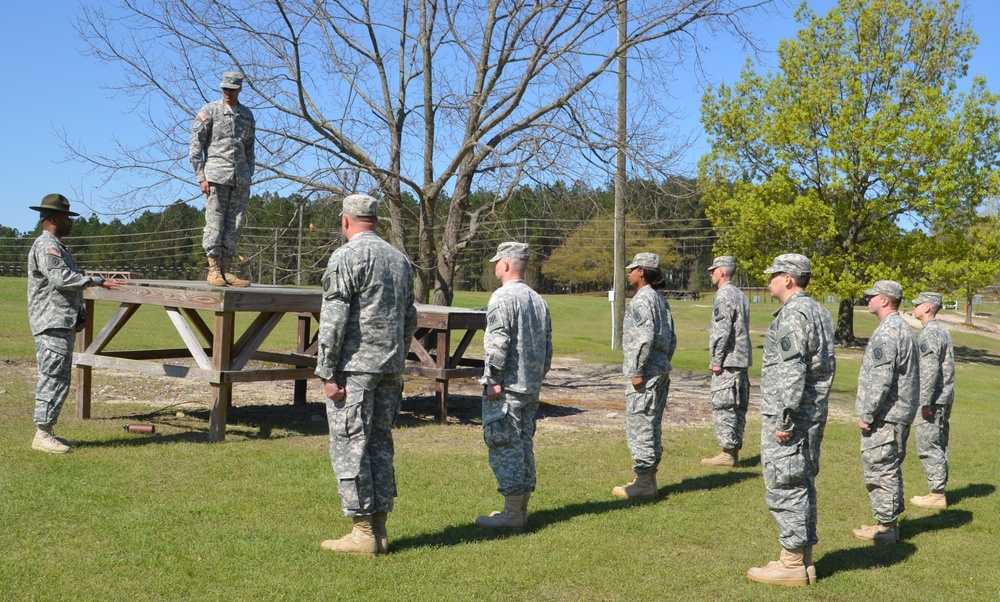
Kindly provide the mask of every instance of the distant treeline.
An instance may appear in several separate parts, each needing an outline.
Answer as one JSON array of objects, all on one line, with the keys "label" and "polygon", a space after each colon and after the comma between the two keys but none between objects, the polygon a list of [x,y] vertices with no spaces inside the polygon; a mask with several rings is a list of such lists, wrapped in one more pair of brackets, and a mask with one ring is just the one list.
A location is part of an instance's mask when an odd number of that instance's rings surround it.
[{"label": "distant treeline", "polygon": [[[612,280],[614,191],[611,187],[599,188],[561,183],[518,190],[512,198],[484,217],[473,239],[467,240],[460,261],[459,290],[488,290],[496,285],[489,259],[499,242],[514,239],[531,243],[534,253],[527,278],[542,292],[584,292],[610,289]],[[179,202],[159,212],[145,211],[128,224],[116,219],[104,223],[95,215],[77,218],[67,242],[77,262],[88,271],[130,272],[148,279],[202,279],[206,268],[201,242],[205,211]],[[242,274],[259,283],[318,285],[329,255],[342,242],[339,199],[264,194],[252,197],[240,249]],[[698,290],[708,286],[703,270],[711,260],[715,234],[705,216],[692,179],[674,178],[665,182],[631,181],[627,189],[626,254],[655,249],[663,259],[668,288]],[[39,229],[24,234],[0,225],[0,275],[25,276],[27,252]],[[474,203],[481,207],[497,201],[491,193],[477,193]],[[416,236],[405,237],[408,256],[416,257]]]}]

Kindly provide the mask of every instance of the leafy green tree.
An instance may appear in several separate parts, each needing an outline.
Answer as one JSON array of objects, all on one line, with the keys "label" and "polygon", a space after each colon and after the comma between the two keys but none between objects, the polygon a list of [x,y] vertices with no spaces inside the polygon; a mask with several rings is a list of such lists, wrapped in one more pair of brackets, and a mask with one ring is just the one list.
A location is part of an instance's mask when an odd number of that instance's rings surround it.
[{"label": "leafy green tree", "polygon": [[994,283],[1000,272],[1000,220],[996,214],[978,217],[963,231],[938,237],[932,243],[928,256],[933,258],[926,267],[928,287],[964,300],[966,324],[973,324],[972,308],[974,296],[984,287]]},{"label": "leafy green tree", "polygon": [[902,274],[913,230],[932,226],[959,211],[972,211],[984,200],[984,183],[992,182],[998,165],[996,97],[981,78],[974,78],[968,92],[957,91],[977,41],[957,2],[908,0],[841,0],[828,14],[819,17],[803,5],[795,15],[804,28],[779,46],[779,71],[760,75],[748,63],[736,84],[710,89],[703,99],[702,118],[711,140],[711,150],[700,165],[708,216],[720,231],[717,251],[732,251],[759,271],[776,254],[795,251],[812,257],[815,290],[838,294],[837,341],[853,342],[853,301],[872,280]]}]

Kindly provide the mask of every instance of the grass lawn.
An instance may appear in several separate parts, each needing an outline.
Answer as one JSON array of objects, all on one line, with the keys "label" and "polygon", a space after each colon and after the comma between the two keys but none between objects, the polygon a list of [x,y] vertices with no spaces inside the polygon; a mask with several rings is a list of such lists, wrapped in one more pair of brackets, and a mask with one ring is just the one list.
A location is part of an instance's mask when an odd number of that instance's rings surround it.
[{"label": "grass lawn", "polygon": [[[207,444],[200,419],[163,424],[154,436],[127,435],[121,424],[150,418],[150,406],[103,403],[95,393],[92,421],[76,421],[71,399],[64,408],[59,433],[82,443],[65,457],[30,450],[34,360],[25,307],[25,280],[0,279],[0,600],[640,600],[993,600],[1000,589],[1000,496],[996,491],[997,388],[1000,384],[1000,341],[980,335],[953,333],[958,356],[957,399],[952,421],[950,509],[938,512],[911,507],[903,517],[901,545],[874,547],[850,537],[850,528],[872,520],[861,474],[857,428],[850,419],[832,420],[828,426],[818,484],[821,541],[814,551],[820,583],[805,589],[773,587],[747,581],[745,570],[777,558],[776,527],[764,503],[759,461],[759,420],[750,420],[743,468],[725,473],[701,467],[697,461],[716,446],[708,428],[670,429],[664,433],[665,457],[659,473],[661,501],[634,504],[612,498],[610,489],[628,479],[630,462],[621,429],[566,429],[540,423],[536,442],[539,488],[533,497],[528,530],[518,534],[493,534],[473,527],[473,517],[500,507],[480,430],[476,426],[421,424],[405,416],[396,432],[399,497],[389,523],[391,554],[373,559],[336,556],[318,549],[320,540],[345,533],[350,523],[340,512],[324,424],[308,419],[322,408],[313,402],[304,414],[279,408],[261,424],[232,423],[226,444]],[[556,353],[593,362],[620,363],[620,353],[608,349],[610,304],[602,297],[550,296]],[[675,360],[678,370],[706,370],[710,296],[697,301],[671,303],[681,343]],[[838,349],[837,403],[849,406],[855,389],[861,350]],[[161,336],[174,336],[166,319],[139,311],[136,331],[122,343],[137,346]],[[927,492],[912,442],[904,467],[906,497]],[[775,305],[762,302],[751,306],[757,348]],[[288,322],[271,344],[294,346],[294,323]],[[483,306],[489,295],[459,293],[456,305]],[[858,313],[856,331],[864,337],[875,327],[874,317]],[[98,304],[98,321],[111,312],[110,304]]]}]

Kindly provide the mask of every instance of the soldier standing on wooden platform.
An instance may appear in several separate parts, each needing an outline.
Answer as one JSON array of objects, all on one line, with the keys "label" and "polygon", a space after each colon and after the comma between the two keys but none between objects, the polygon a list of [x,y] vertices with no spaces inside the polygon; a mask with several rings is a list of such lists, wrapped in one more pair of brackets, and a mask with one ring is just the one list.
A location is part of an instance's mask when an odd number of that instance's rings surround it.
[{"label": "soldier standing on wooden platform", "polygon": [[33,244],[28,259],[28,311],[31,330],[35,340],[38,380],[35,398],[34,421],[37,428],[32,444],[32,449],[52,453],[68,453],[75,443],[56,436],[53,431],[68,393],[71,381],[72,358],[76,332],[83,330],[89,319],[83,303],[83,288],[95,286],[113,289],[125,284],[124,280],[85,275],[79,269],[61,239],[70,233],[73,223],[72,217],[80,215],[70,210],[70,203],[64,195],[50,194],[44,197],[40,205],[29,207],[40,212],[42,231]]},{"label": "soldier standing on wooden platform", "polygon": [[731,281],[736,268],[736,258],[731,256],[719,256],[708,269],[712,282],[718,289],[714,302],[709,344],[710,368],[712,372],[711,401],[714,431],[722,450],[717,456],[701,459],[701,465],[730,468],[737,467],[739,460],[739,452],[742,447],[749,399],[749,387],[748,369],[752,364],[752,351],[749,333],[749,303],[747,297]]},{"label": "soldier standing on wooden platform", "polygon": [[190,160],[202,192],[206,197],[205,206],[206,223],[203,235],[203,245],[209,264],[207,283],[213,286],[249,286],[249,281],[239,278],[230,271],[232,260],[238,256],[236,249],[243,228],[250,195],[250,187],[255,165],[255,121],[251,110],[238,102],[244,76],[239,71],[224,72],[221,84],[223,98],[203,106],[194,120],[189,151]]},{"label": "soldier standing on wooden platform", "polygon": [[392,429],[401,404],[403,386],[402,373],[418,317],[414,303],[412,267],[406,256],[376,234],[378,202],[372,196],[356,194],[343,199],[342,230],[348,241],[332,254],[322,280],[323,294],[319,331],[316,375],[324,382],[330,433],[330,456],[336,476],[343,513],[353,518],[353,531],[340,539],[323,541],[320,547],[336,552],[371,556],[388,552],[386,522],[397,494],[393,463],[394,451]]}]

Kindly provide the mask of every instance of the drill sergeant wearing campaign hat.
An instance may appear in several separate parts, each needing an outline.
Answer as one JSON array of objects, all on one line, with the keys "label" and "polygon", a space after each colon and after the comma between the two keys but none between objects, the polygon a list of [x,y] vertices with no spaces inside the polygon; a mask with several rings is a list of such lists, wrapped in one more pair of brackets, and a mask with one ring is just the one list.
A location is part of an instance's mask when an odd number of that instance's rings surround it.
[{"label": "drill sergeant wearing campaign hat", "polygon": [[329,456],[337,479],[342,511],[354,521],[351,532],[339,539],[324,540],[321,549],[342,553],[369,556],[388,553],[387,519],[397,495],[392,430],[402,400],[404,363],[416,325],[412,266],[405,255],[376,234],[378,203],[372,196],[357,194],[344,198],[340,224],[347,241],[332,253],[322,280],[323,298],[319,323],[316,376],[323,380],[330,434]]},{"label": "drill sergeant wearing campaign hat", "polygon": [[504,496],[504,510],[476,517],[476,526],[495,529],[520,529],[526,526],[530,496],[537,486],[533,442],[541,384],[551,365],[552,354],[551,321],[547,303],[523,281],[530,253],[529,244],[511,241],[502,243],[490,261],[495,263],[495,275],[503,285],[492,294],[487,307],[487,324],[484,336],[484,361],[482,415],[484,441],[488,448],[489,463],[498,484],[498,492]]},{"label": "drill sergeant wearing campaign hat", "polygon": [[29,207],[39,212],[42,232],[32,245],[28,258],[28,311],[30,327],[35,341],[38,379],[35,396],[34,421],[37,428],[32,444],[32,449],[53,453],[65,453],[71,450],[73,443],[54,435],[53,429],[69,391],[75,334],[84,328],[89,318],[83,304],[83,288],[95,286],[112,289],[125,284],[124,280],[85,275],[78,267],[61,239],[70,233],[73,223],[72,217],[80,215],[70,210],[70,202],[64,195],[50,194],[44,197],[40,205]]},{"label": "drill sergeant wearing campaign hat", "polygon": [[855,404],[861,436],[861,459],[865,485],[869,493],[875,525],[864,525],[852,530],[852,536],[880,543],[895,543],[899,541],[898,517],[904,510],[902,467],[909,430],[919,403],[920,393],[919,355],[916,338],[911,328],[897,310],[903,297],[903,287],[893,280],[879,280],[869,289],[864,291],[869,312],[877,316],[881,322],[870,338],[863,355]]},{"label": "drill sergeant wearing campaign hat", "polygon": [[743,443],[745,420],[749,399],[749,386],[748,369],[752,364],[752,348],[749,336],[749,300],[731,281],[736,268],[736,259],[732,256],[721,256],[716,258],[708,269],[712,283],[718,287],[714,300],[709,344],[710,368],[712,372],[711,399],[714,431],[718,442],[722,449],[718,455],[700,460],[702,465],[721,467],[737,467],[738,455]]},{"label": "drill sergeant wearing campaign hat", "polygon": [[206,223],[202,241],[209,265],[207,283],[213,286],[249,286],[249,281],[239,278],[230,271],[232,260],[237,257],[237,245],[243,228],[250,195],[250,187],[255,165],[255,120],[251,110],[238,102],[244,76],[238,71],[226,71],[220,84],[223,98],[204,105],[197,114],[193,124],[189,148],[190,160],[201,190],[206,197],[205,208]]},{"label": "drill sergeant wearing campaign hat", "polygon": [[629,285],[635,288],[636,292],[624,315],[622,337],[623,373],[627,380],[625,390],[626,439],[633,463],[634,480],[626,484],[612,488],[612,494],[619,498],[647,500],[658,498],[657,472],[662,455],[662,418],[667,401],[670,381],[671,360],[676,347],[674,326],[669,306],[664,297],[654,288],[663,282],[659,255],[645,252],[636,254],[632,262],[626,266]]},{"label": "drill sergeant wearing campaign hat", "polygon": [[915,417],[914,424],[917,452],[924,469],[930,491],[928,495],[912,497],[910,502],[917,506],[936,509],[947,509],[945,490],[948,479],[948,449],[950,426],[950,418],[954,396],[954,383],[955,373],[953,343],[950,334],[936,318],[943,305],[942,294],[933,292],[921,292],[913,302],[914,307],[913,314],[923,325],[917,338],[920,371],[920,415]]},{"label": "drill sergeant wearing campaign hat", "polygon": [[750,580],[781,585],[800,586],[815,583],[816,575],[812,559],[813,546],[817,543],[817,500],[815,480],[819,470],[820,451],[827,419],[829,394],[835,374],[834,335],[833,319],[828,311],[805,292],[811,277],[811,263],[807,257],[794,253],[778,255],[764,273],[769,275],[769,292],[782,303],[765,335],[761,364],[761,456],[767,504],[779,528],[780,558],[763,567],[753,567],[747,572]]}]

